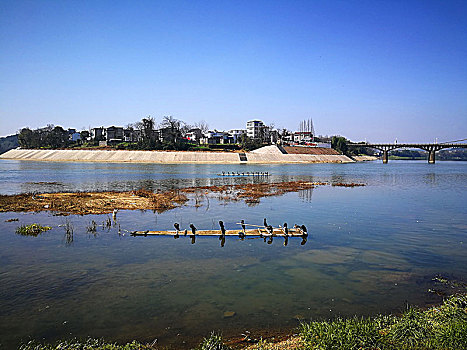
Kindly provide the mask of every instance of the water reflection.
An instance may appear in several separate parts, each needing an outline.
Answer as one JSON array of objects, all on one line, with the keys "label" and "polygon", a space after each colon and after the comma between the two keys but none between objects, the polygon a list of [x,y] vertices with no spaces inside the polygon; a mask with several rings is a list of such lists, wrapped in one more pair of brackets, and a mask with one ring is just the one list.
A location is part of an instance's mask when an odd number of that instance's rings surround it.
[{"label": "water reflection", "polygon": [[313,190],[313,188],[308,188],[310,189],[306,189],[298,191],[298,195],[301,200],[307,202],[311,202],[312,198]]}]

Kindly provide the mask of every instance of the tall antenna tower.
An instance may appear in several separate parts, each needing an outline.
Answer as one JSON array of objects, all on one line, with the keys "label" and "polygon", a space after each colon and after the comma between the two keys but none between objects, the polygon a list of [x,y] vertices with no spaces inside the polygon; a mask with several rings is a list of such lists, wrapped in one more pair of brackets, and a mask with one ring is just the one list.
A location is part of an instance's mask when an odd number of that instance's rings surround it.
[{"label": "tall antenna tower", "polygon": [[309,118],[309,119],[301,121],[299,124],[299,133],[300,133],[302,137],[307,136],[311,137],[312,141],[315,135],[315,132],[312,118]]}]

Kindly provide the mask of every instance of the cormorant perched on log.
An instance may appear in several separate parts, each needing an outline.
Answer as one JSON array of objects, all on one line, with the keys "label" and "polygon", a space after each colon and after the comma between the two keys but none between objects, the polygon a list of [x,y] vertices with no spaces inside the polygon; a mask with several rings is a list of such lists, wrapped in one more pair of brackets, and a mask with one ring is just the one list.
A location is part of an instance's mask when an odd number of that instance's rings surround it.
[{"label": "cormorant perched on log", "polygon": [[272,235],[273,233],[273,227],[270,225],[269,225],[265,228],[267,228],[267,231],[270,232],[268,233]]},{"label": "cormorant perched on log", "polygon": [[196,233],[196,228],[192,223],[188,226],[190,227],[192,231],[192,235],[195,235]]},{"label": "cormorant perched on log", "polygon": [[174,236],[174,240],[175,239],[179,238],[179,234],[180,228],[178,223],[174,223],[174,226],[176,230],[176,232]]},{"label": "cormorant perched on log", "polygon": [[239,232],[239,236],[241,239],[242,240],[243,240],[245,236],[245,232],[246,228],[243,218],[241,221],[241,223],[242,231]]},{"label": "cormorant perched on log", "polygon": [[285,224],[282,226],[284,226],[284,230],[285,236],[288,236],[288,232],[289,234],[287,223],[283,223]]},{"label": "cormorant perched on log", "polygon": [[307,236],[308,234],[307,229],[305,225],[301,225],[300,228],[302,231],[304,236]]},{"label": "cormorant perched on log", "polygon": [[220,228],[221,230],[222,236],[225,236],[225,232],[226,232],[223,221],[219,221]]},{"label": "cormorant perched on log", "polygon": [[267,220],[265,217],[263,222],[265,227],[267,228],[268,227]]}]

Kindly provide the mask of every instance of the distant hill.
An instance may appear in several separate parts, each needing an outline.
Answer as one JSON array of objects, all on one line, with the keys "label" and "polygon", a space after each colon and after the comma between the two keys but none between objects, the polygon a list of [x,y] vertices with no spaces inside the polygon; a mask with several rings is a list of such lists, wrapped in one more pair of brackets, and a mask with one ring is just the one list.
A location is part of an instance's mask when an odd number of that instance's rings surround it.
[{"label": "distant hill", "polygon": [[0,138],[0,154],[4,153],[19,146],[18,139],[17,135],[11,135],[9,136]]}]

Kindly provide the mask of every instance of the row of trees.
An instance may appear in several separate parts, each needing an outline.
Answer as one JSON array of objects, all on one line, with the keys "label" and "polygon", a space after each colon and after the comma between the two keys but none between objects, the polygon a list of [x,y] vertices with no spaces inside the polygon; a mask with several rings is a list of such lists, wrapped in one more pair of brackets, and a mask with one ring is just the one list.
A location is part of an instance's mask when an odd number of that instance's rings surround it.
[{"label": "row of trees", "polygon": [[358,146],[348,147],[347,142],[351,142],[344,137],[340,136],[333,136],[331,140],[331,147],[341,153],[348,156],[362,155],[374,155],[374,150],[370,148],[364,146],[364,144],[363,143],[361,147]]},{"label": "row of trees", "polygon": [[28,127],[21,129],[18,135],[18,141],[20,146],[26,148],[64,148],[70,145],[69,135],[68,132],[61,127],[49,124],[47,127],[32,130]]},{"label": "row of trees", "polygon": [[[202,133],[206,133],[209,129],[208,125],[205,121],[201,121],[192,125],[186,123],[171,116],[166,116],[158,126],[159,129],[165,129],[165,139],[161,141],[155,137],[156,122],[154,118],[150,117],[144,118],[140,121],[132,124],[128,124],[125,128],[132,130],[137,130],[141,136],[136,144],[131,145],[128,147],[134,149],[153,150],[188,150],[194,146],[187,142],[184,138],[189,131],[196,128],[201,130]],[[262,142],[256,139],[254,140],[245,135],[241,135],[238,147],[247,151],[253,150],[262,146]]]},{"label": "row of trees", "polygon": [[[133,149],[154,150],[187,150],[190,146],[185,140],[184,138],[189,131],[194,128],[198,128],[203,132],[208,131],[208,125],[205,121],[201,121],[192,125],[186,123],[171,116],[164,116],[160,124],[158,126],[154,118],[149,116],[135,123],[126,125],[126,129],[139,131],[138,132],[140,136],[136,144],[131,145],[128,147]],[[160,140],[156,135],[156,129],[164,129],[164,139]]]}]

